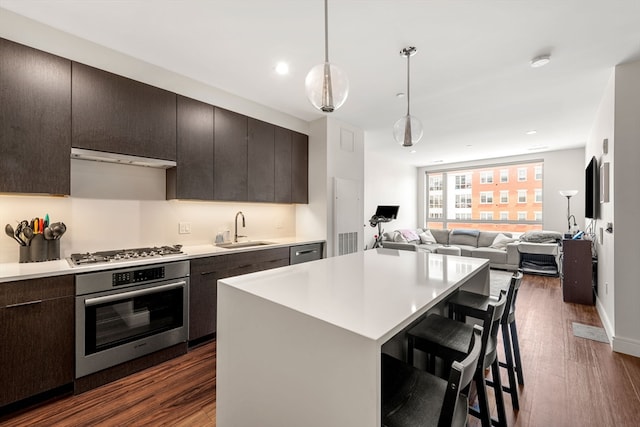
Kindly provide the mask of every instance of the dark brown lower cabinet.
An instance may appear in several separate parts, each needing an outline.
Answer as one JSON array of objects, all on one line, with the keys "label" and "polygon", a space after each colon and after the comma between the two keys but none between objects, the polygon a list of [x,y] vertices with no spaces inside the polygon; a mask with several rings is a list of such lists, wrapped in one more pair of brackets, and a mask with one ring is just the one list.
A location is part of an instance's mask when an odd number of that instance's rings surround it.
[{"label": "dark brown lower cabinet", "polygon": [[190,280],[189,341],[194,341],[212,334],[216,333],[217,297],[217,281],[220,279],[289,265],[289,247],[267,249],[192,259],[191,263]]},{"label": "dark brown lower cabinet", "polygon": [[0,346],[0,407],[73,383],[74,375],[74,279],[72,275],[0,283],[0,335],[2,339]]}]

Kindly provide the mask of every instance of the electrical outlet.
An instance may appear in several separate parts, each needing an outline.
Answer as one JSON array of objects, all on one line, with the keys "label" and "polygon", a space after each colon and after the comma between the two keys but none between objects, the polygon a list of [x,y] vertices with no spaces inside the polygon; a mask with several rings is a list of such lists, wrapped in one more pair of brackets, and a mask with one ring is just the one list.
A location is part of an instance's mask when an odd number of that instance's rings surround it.
[{"label": "electrical outlet", "polygon": [[179,222],[179,234],[191,234],[191,223],[187,222]]},{"label": "electrical outlet", "polygon": [[282,229],[283,227],[282,223],[281,222],[277,222],[275,228],[278,229]]}]

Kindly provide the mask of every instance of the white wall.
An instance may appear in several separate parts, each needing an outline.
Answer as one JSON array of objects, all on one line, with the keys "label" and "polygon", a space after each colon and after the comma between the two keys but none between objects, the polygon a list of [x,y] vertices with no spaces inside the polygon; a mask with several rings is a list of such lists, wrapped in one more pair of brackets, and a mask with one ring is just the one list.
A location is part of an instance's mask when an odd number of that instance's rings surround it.
[{"label": "white wall", "polygon": [[[598,166],[607,161],[610,166],[610,202],[600,204],[599,218],[595,224],[596,248],[598,256],[598,285],[597,308],[608,334],[612,338],[612,350],[640,357],[640,311],[637,306],[640,299],[640,287],[638,283],[637,265],[640,252],[640,241],[634,231],[637,227],[640,196],[636,185],[640,182],[640,170],[638,166],[640,159],[640,122],[637,117],[640,110],[640,61],[617,65],[604,93],[585,152],[585,162],[594,155],[598,160]],[[600,229],[605,229],[608,222],[613,224],[613,233],[603,232],[600,243]],[[608,153],[603,153],[603,141],[608,138]]]},{"label": "white wall", "polygon": [[399,205],[398,218],[391,222],[383,224],[383,231],[389,232],[397,229],[412,228],[417,227],[417,199],[418,193],[416,175],[416,168],[388,158],[375,153],[365,152],[365,179],[364,214],[363,222],[364,226],[365,244],[370,248],[373,244],[375,235],[378,231],[377,227],[369,227],[369,220],[374,213],[378,205]]},{"label": "white wall", "polygon": [[613,196],[616,203],[613,213],[615,266],[614,278],[615,284],[615,337],[613,345],[614,350],[640,356],[640,310],[638,306],[640,299],[640,287],[638,283],[638,263],[640,251],[640,241],[635,232],[638,225],[638,213],[640,209],[640,193],[637,186],[640,181],[640,123],[638,116],[640,109],[640,61],[617,66],[615,73],[615,127],[613,160],[611,164],[613,168]]},{"label": "white wall", "polygon": [[[488,159],[462,163],[431,166],[418,169],[418,180],[422,180],[426,171],[432,171],[471,167],[489,164],[495,164],[528,161],[544,161],[543,194],[543,229],[553,231],[564,232],[567,228],[567,199],[559,194],[559,190],[579,190],[578,194],[571,198],[571,213],[576,216],[576,221],[580,230],[585,230],[584,206],[585,202],[584,193],[585,180],[584,175],[584,148],[578,148],[569,150],[552,151],[527,155]],[[424,198],[424,188],[419,184],[418,218],[424,218],[425,203]]]},{"label": "white wall", "polygon": [[[595,220],[593,226],[593,238],[598,257],[598,282],[597,305],[601,320],[610,337],[614,337],[616,328],[615,321],[615,278],[614,235],[603,231],[607,222],[613,222],[615,201],[615,194],[610,192],[610,203],[600,204],[599,219]],[[594,123],[585,150],[585,165],[594,155],[598,160],[598,166],[603,162],[609,162],[612,169],[610,170],[611,188],[614,188],[614,176],[613,163],[615,148],[614,122],[615,102],[615,73],[612,73],[599,106]],[[603,153],[603,139],[608,139],[608,153]],[[602,240],[599,239],[602,233]]]},{"label": "white wall", "polygon": [[[11,224],[15,227],[17,220],[41,217],[48,213],[52,222],[63,221],[69,228],[61,240],[61,255],[65,257],[72,253],[154,245],[175,244],[192,245],[213,243],[216,232],[229,230],[233,236],[235,212],[242,210],[246,219],[246,228],[240,228],[239,233],[251,239],[264,239],[295,236],[295,205],[251,203],[180,201],[166,201],[164,170],[141,167],[76,160],[71,160],[71,197],[20,196],[0,195],[0,225]],[[0,239],[0,262],[18,262],[18,243],[6,236]],[[187,222],[191,224],[191,234],[178,234],[178,222]]]}]

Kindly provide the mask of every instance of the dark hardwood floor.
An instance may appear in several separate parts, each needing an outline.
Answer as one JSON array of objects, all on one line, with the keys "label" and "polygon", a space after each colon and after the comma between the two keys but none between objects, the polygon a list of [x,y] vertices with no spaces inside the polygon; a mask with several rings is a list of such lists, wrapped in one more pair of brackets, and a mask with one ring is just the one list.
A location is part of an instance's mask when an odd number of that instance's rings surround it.
[{"label": "dark hardwood floor", "polygon": [[[601,327],[595,307],[563,303],[559,279],[526,274],[518,299],[517,316],[524,368],[525,386],[520,388],[520,412],[512,412],[510,399],[505,395],[510,426],[536,427],[541,426],[566,427],[581,426],[636,426],[640,424],[640,359],[611,352],[610,345],[572,336],[572,321]],[[77,396],[66,397],[6,420],[0,424],[8,426],[139,426],[145,425],[198,426],[215,426],[215,366],[216,346],[214,342],[192,350],[186,355]],[[470,426],[479,426],[477,420],[470,418]]]}]

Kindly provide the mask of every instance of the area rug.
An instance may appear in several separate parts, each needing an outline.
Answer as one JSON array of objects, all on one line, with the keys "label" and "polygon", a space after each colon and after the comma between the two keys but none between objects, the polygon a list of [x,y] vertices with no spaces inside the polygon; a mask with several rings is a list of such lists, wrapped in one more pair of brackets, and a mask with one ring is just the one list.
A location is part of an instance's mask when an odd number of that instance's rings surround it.
[{"label": "area rug", "polygon": [[574,336],[588,339],[596,341],[605,343],[609,343],[609,340],[605,331],[604,328],[596,327],[588,325],[572,322],[573,332]]},{"label": "area rug", "polygon": [[508,290],[511,278],[513,276],[513,272],[497,270],[490,269],[490,295],[494,296],[498,296],[501,290]]}]

